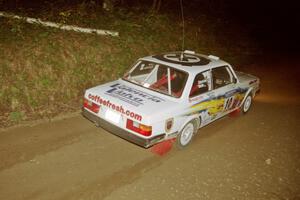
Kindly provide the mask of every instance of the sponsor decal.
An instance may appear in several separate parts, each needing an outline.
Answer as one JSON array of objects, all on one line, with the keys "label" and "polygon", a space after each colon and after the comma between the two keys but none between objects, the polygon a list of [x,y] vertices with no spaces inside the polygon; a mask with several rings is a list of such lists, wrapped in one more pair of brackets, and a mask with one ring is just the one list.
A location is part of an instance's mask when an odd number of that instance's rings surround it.
[{"label": "sponsor decal", "polygon": [[191,110],[187,115],[198,113],[207,112],[208,115],[212,117],[212,119],[222,112],[228,111],[240,106],[241,103],[244,97],[247,90],[247,88],[236,88],[238,89],[231,90],[222,95],[216,96],[212,93],[207,94],[210,97],[203,99],[199,99],[199,102],[198,102],[194,104],[190,107]]},{"label": "sponsor decal", "polygon": [[145,101],[150,101],[158,103],[164,101],[164,99],[158,97],[130,87],[116,83],[118,84],[110,85],[111,89],[108,90],[104,93],[115,98],[117,98],[128,103],[137,107],[138,106],[143,105]]},{"label": "sponsor decal", "polygon": [[168,132],[172,129],[174,122],[174,118],[169,118],[171,119],[167,119],[165,123],[165,131]]},{"label": "sponsor decal", "polygon": [[176,52],[167,54],[161,55],[152,56],[155,58],[166,62],[177,64],[184,64],[184,66],[202,65],[206,65],[209,64],[210,60],[202,56],[196,54],[192,54],[186,53],[182,54],[181,52]]},{"label": "sponsor decal", "polygon": [[105,106],[126,116],[139,121],[142,121],[142,116],[133,112],[129,110],[126,110],[122,107],[124,106],[113,104],[115,103],[110,102],[110,100],[106,100],[97,95],[95,95],[89,94],[88,97],[89,99],[98,103],[101,105]]},{"label": "sponsor decal", "polygon": [[250,80],[249,85],[251,85],[257,82],[257,79],[251,81]]}]

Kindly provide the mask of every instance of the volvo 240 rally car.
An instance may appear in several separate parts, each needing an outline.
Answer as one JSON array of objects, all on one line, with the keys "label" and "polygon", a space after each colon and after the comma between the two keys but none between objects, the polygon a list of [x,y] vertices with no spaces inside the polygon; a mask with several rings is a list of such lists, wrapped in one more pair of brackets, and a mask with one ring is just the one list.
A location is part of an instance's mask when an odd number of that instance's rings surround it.
[{"label": "volvo 240 rally car", "polygon": [[207,56],[190,51],[176,52],[150,56],[139,59],[127,73],[123,77],[118,80],[94,87],[86,90],[84,97],[83,112],[84,116],[98,125],[118,136],[138,145],[147,148],[155,144],[168,139],[177,138],[176,142],[179,148],[187,146],[191,141],[198,129],[238,109],[245,113],[249,110],[253,99],[259,90],[259,86],[260,80],[254,76],[240,72],[235,72],[231,65],[215,56]]}]

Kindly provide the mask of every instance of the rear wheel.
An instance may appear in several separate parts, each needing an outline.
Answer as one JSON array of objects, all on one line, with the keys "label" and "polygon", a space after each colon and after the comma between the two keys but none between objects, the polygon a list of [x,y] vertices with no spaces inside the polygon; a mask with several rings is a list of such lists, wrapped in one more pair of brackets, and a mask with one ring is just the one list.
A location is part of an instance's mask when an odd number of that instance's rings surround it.
[{"label": "rear wheel", "polygon": [[178,134],[176,142],[177,142],[177,146],[180,150],[181,149],[185,147],[189,144],[190,144],[193,138],[194,133],[195,131],[195,127],[193,122],[188,122],[190,123],[187,123],[179,134]]},{"label": "rear wheel", "polygon": [[248,112],[249,111],[252,104],[252,96],[249,94],[246,98],[244,102],[242,107],[242,111],[244,114]]}]

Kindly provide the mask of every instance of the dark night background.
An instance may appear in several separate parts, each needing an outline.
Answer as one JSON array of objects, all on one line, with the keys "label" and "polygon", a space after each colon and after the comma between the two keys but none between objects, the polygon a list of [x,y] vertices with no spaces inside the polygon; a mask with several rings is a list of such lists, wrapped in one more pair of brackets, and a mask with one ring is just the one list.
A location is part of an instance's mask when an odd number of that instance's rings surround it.
[{"label": "dark night background", "polygon": [[291,2],[287,1],[241,1],[233,6],[231,11],[232,15],[232,19],[236,20],[240,26],[250,26],[252,29],[252,33],[254,37],[258,38],[259,42],[268,50],[278,52],[296,52],[299,47],[299,18],[297,5]]},{"label": "dark night background", "polygon": [[[299,53],[299,18],[299,7],[295,1],[269,1],[247,0],[243,1],[225,0],[213,0],[209,1],[199,0],[183,0],[185,17],[188,18],[197,19],[198,15],[203,14],[207,15],[218,20],[223,20],[232,25],[233,24],[240,29],[246,29],[250,36],[258,41],[264,52],[281,53]],[[48,9],[50,5],[57,8],[70,6],[89,1],[71,0],[62,0],[50,1],[34,0],[30,1],[26,0],[17,0],[13,1],[9,0],[0,1],[1,6],[0,10],[9,11],[21,10],[27,12],[42,12],[43,9]],[[153,2],[149,0],[120,0],[115,3],[116,8],[130,9],[132,7],[148,7],[150,8]],[[163,0],[160,8],[159,13],[167,13],[171,15],[180,15],[179,0]],[[101,7],[102,1],[93,1],[93,5]],[[227,30],[219,30],[223,32]],[[234,34],[238,34],[237,30]]]}]

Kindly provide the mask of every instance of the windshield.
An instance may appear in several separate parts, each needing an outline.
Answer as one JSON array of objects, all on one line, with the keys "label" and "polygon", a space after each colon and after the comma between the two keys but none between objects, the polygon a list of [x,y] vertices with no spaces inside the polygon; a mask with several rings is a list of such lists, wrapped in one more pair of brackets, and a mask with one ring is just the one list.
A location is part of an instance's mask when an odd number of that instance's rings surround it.
[{"label": "windshield", "polygon": [[180,97],[182,93],[185,86],[188,75],[187,73],[171,67],[156,63],[148,61],[138,61],[130,71],[124,75],[123,79],[132,82],[141,86],[147,88],[175,97]]}]

